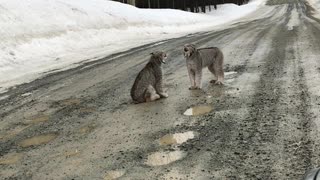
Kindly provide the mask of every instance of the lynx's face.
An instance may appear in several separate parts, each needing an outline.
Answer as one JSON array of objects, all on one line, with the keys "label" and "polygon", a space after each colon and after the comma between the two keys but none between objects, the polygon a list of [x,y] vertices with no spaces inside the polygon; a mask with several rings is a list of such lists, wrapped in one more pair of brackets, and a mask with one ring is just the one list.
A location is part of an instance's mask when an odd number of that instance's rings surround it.
[{"label": "lynx's face", "polygon": [[196,49],[195,45],[191,44],[188,44],[184,45],[184,47],[183,52],[184,50],[184,55],[186,58],[190,57],[195,53]]},{"label": "lynx's face", "polygon": [[156,62],[161,64],[161,63],[165,64],[166,63],[167,55],[167,54],[161,51],[157,51],[152,53],[151,54],[151,59]]}]

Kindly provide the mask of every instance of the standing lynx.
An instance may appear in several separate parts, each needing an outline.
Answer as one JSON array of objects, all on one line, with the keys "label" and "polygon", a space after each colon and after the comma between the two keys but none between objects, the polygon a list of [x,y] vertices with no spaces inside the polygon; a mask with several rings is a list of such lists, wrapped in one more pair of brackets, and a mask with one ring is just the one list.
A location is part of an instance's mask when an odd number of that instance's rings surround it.
[{"label": "standing lynx", "polygon": [[190,90],[195,89],[201,89],[202,70],[204,67],[208,67],[209,71],[217,78],[217,80],[213,80],[209,82],[217,84],[223,84],[224,78],[224,74],[223,65],[224,57],[222,52],[219,48],[215,47],[211,47],[198,49],[192,44],[186,44],[184,47],[184,55],[186,59],[187,67],[190,80],[191,84]]}]

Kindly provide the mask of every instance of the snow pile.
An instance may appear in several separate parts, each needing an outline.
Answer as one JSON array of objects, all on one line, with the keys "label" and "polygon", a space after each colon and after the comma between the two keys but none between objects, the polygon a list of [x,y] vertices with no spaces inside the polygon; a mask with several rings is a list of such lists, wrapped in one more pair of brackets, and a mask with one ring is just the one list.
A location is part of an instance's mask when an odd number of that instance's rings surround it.
[{"label": "snow pile", "polygon": [[307,0],[314,9],[316,10],[315,15],[317,18],[320,18],[320,0]]},{"label": "snow pile", "polygon": [[295,28],[293,27],[299,26],[300,23],[299,14],[296,8],[294,8],[291,12],[290,19],[287,25],[288,30],[292,30]]},{"label": "snow pile", "polygon": [[141,9],[128,5],[106,0],[11,0],[0,0],[0,91],[17,84],[28,82],[45,74],[45,73],[73,67],[86,60],[93,60],[140,45],[164,39],[185,35],[185,34],[211,28],[216,25],[225,23],[241,17],[257,9],[266,0],[256,0],[246,5],[240,6],[230,4],[219,6],[217,11],[213,11],[207,14],[198,14],[186,12],[178,10],[162,9]]}]

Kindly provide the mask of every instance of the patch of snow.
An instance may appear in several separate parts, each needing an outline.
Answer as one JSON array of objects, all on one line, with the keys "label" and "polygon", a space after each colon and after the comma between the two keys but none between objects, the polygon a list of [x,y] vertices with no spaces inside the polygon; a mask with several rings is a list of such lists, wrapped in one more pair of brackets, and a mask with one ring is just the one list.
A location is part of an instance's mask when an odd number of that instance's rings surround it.
[{"label": "patch of snow", "polygon": [[224,75],[227,76],[235,74],[237,74],[237,72],[233,71],[229,71],[231,72],[225,72]]},{"label": "patch of snow", "polygon": [[3,100],[9,97],[9,95],[4,95],[6,96],[0,96],[0,100]]},{"label": "patch of snow", "polygon": [[20,96],[24,97],[29,96],[33,94],[29,92],[27,93],[25,93]]},{"label": "patch of snow", "polygon": [[191,108],[187,109],[184,113],[184,115],[188,116],[192,116],[193,114],[193,110],[194,109]]},{"label": "patch of snow", "polygon": [[248,4],[241,6],[229,4],[219,6],[218,10],[214,10],[206,14],[201,13],[197,14],[178,10],[164,9],[141,9],[128,5],[117,2],[106,0],[30,0],[26,1],[16,0],[0,0],[0,35],[1,39],[0,46],[0,82],[2,91],[12,86],[31,81],[42,76],[48,72],[54,72],[74,67],[80,65],[84,62],[93,61],[114,53],[123,51],[144,44],[181,36],[200,31],[212,30],[214,26],[232,21],[248,14],[254,11],[264,4],[265,0],[253,0]]},{"label": "patch of snow", "polygon": [[294,8],[291,12],[290,20],[289,21],[287,25],[289,31],[293,30],[293,28],[299,26],[300,23],[299,14],[296,8]]},{"label": "patch of snow", "polygon": [[316,18],[320,18],[320,0],[307,0],[309,3],[315,10],[314,14]]}]

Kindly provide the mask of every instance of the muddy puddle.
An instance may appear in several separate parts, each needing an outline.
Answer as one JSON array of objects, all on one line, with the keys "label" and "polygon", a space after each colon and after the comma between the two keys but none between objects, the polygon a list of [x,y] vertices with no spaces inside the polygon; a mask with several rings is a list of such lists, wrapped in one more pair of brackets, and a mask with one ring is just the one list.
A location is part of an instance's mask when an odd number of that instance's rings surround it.
[{"label": "muddy puddle", "polygon": [[20,126],[21,125],[17,126],[14,128],[6,132],[6,134],[4,134],[0,135],[0,141],[2,140],[6,140],[14,137],[20,133],[24,130],[30,127],[32,125],[22,125]]},{"label": "muddy puddle", "polygon": [[145,162],[146,165],[153,166],[159,166],[166,165],[184,158],[186,156],[186,152],[182,151],[166,151],[164,152],[156,152],[152,154],[150,154]]},{"label": "muddy puddle", "polygon": [[16,163],[21,159],[23,158],[23,154],[19,153],[11,153],[13,154],[8,154],[0,158],[0,165],[11,165]]},{"label": "muddy puddle", "polygon": [[30,124],[35,124],[45,122],[49,120],[50,119],[49,115],[39,115],[32,117],[27,120],[27,123]]},{"label": "muddy puddle", "polygon": [[94,124],[89,124],[91,125],[84,126],[78,129],[78,133],[83,134],[88,134],[92,132],[93,130],[94,132],[94,129],[98,126]]},{"label": "muddy puddle", "polygon": [[58,102],[59,105],[64,106],[70,106],[79,105],[81,102],[81,100],[76,98],[71,98],[63,100],[62,100]]},{"label": "muddy puddle", "polygon": [[121,170],[119,171],[108,171],[105,176],[104,179],[105,180],[112,180],[117,179],[121,177],[125,174],[125,171],[121,171]]},{"label": "muddy puddle", "polygon": [[20,146],[23,147],[37,146],[38,145],[45,144],[53,140],[57,137],[57,134],[52,133],[54,134],[49,134],[36,136],[26,139],[20,142],[19,143]]},{"label": "muddy puddle", "polygon": [[95,108],[87,107],[82,107],[84,108],[81,108],[78,110],[82,113],[93,113],[97,111]]},{"label": "muddy puddle", "polygon": [[63,153],[63,154],[66,158],[70,158],[76,156],[80,154],[80,151],[77,149],[73,150],[70,150]]},{"label": "muddy puddle", "polygon": [[213,107],[212,106],[204,105],[200,105],[202,106],[197,106],[187,109],[184,113],[184,115],[189,116],[193,116],[204,115],[210,113],[213,109]]},{"label": "muddy puddle", "polygon": [[164,136],[159,140],[159,144],[162,145],[178,145],[183,143],[189,140],[189,139],[193,139],[195,136],[194,132],[193,131],[189,131],[187,132],[181,133],[169,134]]}]

